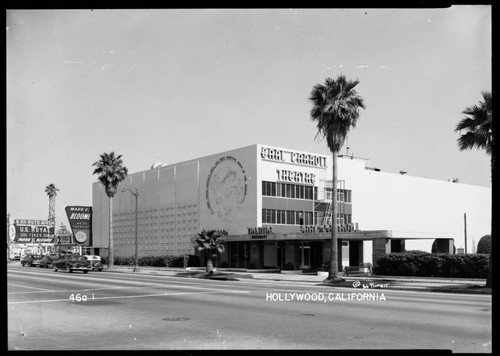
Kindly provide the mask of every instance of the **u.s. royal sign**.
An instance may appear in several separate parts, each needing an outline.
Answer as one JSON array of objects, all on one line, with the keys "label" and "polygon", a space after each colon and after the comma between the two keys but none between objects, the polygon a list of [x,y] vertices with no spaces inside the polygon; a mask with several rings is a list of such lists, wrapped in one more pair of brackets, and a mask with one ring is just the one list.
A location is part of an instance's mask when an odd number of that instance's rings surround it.
[{"label": "u.s. royal sign", "polygon": [[15,243],[25,244],[28,243],[32,243],[36,244],[41,243],[54,243],[54,227],[50,225],[47,220],[27,219],[15,219],[14,222],[13,232],[12,235],[15,235],[10,239]]}]

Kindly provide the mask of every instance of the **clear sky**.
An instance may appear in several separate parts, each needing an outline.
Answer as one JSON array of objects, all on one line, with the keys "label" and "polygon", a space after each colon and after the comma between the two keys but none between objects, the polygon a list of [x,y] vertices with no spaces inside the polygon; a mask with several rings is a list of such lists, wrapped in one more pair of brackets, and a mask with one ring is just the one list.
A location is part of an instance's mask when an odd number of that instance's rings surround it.
[{"label": "clear sky", "polygon": [[44,187],[53,182],[59,190],[56,202],[56,224],[69,226],[64,210],[65,205],[92,205],[93,164],[101,153],[114,151],[122,156],[129,173],[146,170],[156,161],[174,163],[258,143],[318,153],[328,153],[325,141],[315,141],[316,129],[309,116],[311,106],[308,97],[314,85],[341,74],[360,81],[356,91],[365,99],[366,110],[362,110],[357,126],[348,136],[349,154],[370,159],[371,166],[395,173],[405,169],[410,175],[442,180],[459,177],[461,184],[491,186],[489,156],[483,151],[459,151],[454,130],[463,109],[482,100],[481,91],[491,91],[491,6],[474,5],[437,9],[225,10],[7,10],[7,208],[13,219],[48,219],[48,201]]}]

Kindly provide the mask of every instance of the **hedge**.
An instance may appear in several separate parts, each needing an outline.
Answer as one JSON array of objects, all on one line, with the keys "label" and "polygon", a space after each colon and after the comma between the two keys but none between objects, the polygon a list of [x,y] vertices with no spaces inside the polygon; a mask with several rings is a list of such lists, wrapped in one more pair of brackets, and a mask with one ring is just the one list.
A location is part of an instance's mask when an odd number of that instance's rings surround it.
[{"label": "hedge", "polygon": [[[163,256],[143,256],[138,258],[138,265],[141,266],[168,267],[184,267],[184,256],[175,256],[165,255]],[[135,263],[135,256],[120,257],[122,256],[114,256],[114,265],[120,265],[133,266]],[[193,255],[188,255],[188,267],[199,267],[200,263],[199,256]],[[102,264],[107,264],[107,257],[101,257]]]},{"label": "hedge", "polygon": [[373,273],[379,275],[402,276],[441,277],[464,278],[487,278],[487,274],[489,265],[489,255],[485,254],[462,254],[458,255],[442,254],[434,254],[418,251],[420,252],[393,253],[383,256],[378,259],[377,264],[373,269]]}]

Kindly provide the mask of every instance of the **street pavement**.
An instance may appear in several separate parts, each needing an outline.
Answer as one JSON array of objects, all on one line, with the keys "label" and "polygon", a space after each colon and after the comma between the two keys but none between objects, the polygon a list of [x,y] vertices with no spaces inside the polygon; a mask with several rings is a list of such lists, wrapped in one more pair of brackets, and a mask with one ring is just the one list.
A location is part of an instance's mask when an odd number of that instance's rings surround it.
[{"label": "street pavement", "polygon": [[138,272],[132,272],[130,268],[115,268],[104,272],[76,273],[58,272],[40,268],[31,268],[12,264],[8,266],[7,282],[8,350],[117,350],[270,349],[396,349],[400,350],[433,349],[467,352],[490,353],[492,345],[491,316],[491,295],[428,293],[421,291],[396,290],[382,279],[368,279],[349,277],[345,286],[322,285],[323,277],[272,273],[254,275],[240,271],[226,271],[217,277],[225,280],[202,279],[203,269],[185,270],[143,268]]}]

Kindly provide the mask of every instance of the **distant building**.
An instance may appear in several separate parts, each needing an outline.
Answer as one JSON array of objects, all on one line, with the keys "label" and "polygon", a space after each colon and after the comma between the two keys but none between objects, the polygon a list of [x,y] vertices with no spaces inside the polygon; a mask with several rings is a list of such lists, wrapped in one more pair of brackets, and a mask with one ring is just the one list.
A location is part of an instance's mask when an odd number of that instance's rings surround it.
[{"label": "distant building", "polygon": [[[148,170],[131,174],[121,184],[113,200],[113,223],[115,256],[133,256],[135,243],[135,196],[120,193],[123,187],[138,192],[138,220],[139,256],[194,254],[192,238],[203,229],[222,230],[226,243],[226,251],[219,260],[231,267],[254,268],[273,267],[283,268],[288,262],[296,268],[318,268],[329,259],[331,210],[331,156],[257,144],[178,163],[166,164],[156,163]],[[463,213],[467,213],[468,236],[481,236],[489,232],[491,224],[491,188],[468,185],[416,177],[401,173],[388,173],[370,166],[368,160],[347,156],[338,156],[338,199],[339,213],[336,217],[341,229],[339,240],[340,261],[343,266],[355,266],[363,262],[376,263],[377,258],[387,253],[415,249],[430,251],[433,241],[437,239],[439,252],[453,253],[453,241],[463,241]],[[108,214],[109,200],[101,184],[96,181],[93,185],[93,216],[92,231],[94,252],[102,251],[108,244]]]}]

